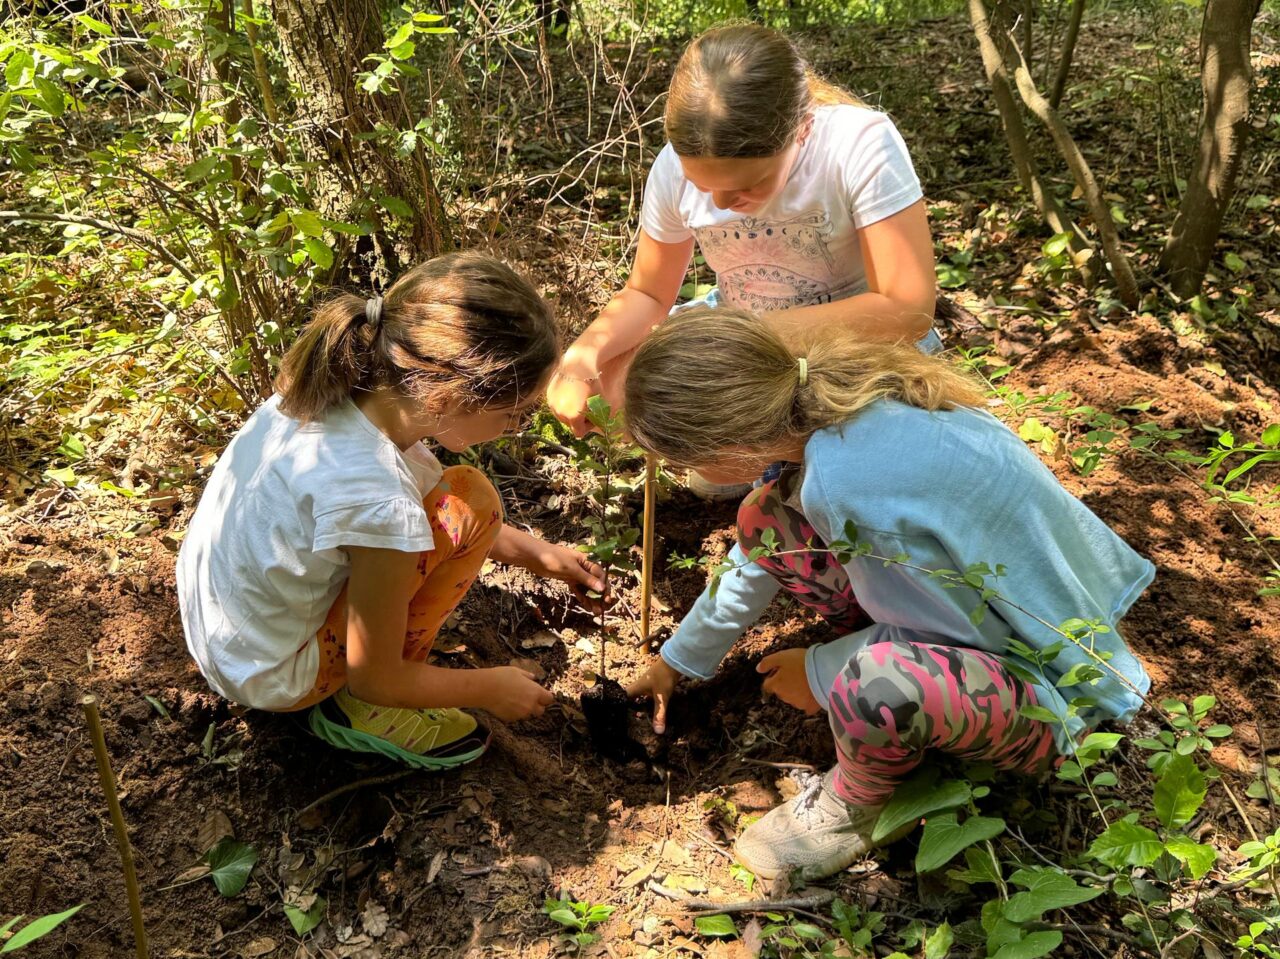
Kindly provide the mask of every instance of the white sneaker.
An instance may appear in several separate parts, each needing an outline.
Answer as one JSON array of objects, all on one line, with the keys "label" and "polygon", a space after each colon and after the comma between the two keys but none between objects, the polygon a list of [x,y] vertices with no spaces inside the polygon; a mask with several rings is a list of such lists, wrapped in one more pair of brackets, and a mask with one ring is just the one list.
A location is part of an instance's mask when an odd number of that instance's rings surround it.
[{"label": "white sneaker", "polygon": [[818,880],[842,871],[878,846],[885,846],[902,838],[914,829],[916,821],[906,824],[879,843],[872,842],[872,833],[883,806],[865,807],[847,804],[833,791],[834,768],[825,775],[816,778],[796,797],[771,811],[744,831],[735,843],[734,853],[740,863],[760,878],[771,880],[796,869],[804,880]]},{"label": "white sneaker", "polygon": [[747,496],[753,488],[751,483],[732,484],[716,484],[706,479],[696,472],[691,470],[688,474],[686,482],[687,488],[699,498],[705,501],[717,502],[741,500]]}]

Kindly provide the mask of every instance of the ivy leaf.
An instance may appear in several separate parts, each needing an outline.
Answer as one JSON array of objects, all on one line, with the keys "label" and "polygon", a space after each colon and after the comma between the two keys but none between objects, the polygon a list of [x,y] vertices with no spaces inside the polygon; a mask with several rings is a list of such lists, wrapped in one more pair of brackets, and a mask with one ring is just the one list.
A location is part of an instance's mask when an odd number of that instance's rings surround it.
[{"label": "ivy leaf", "polygon": [[1104,833],[1094,840],[1088,851],[1090,856],[1118,870],[1128,866],[1147,866],[1154,862],[1164,850],[1164,845],[1154,831],[1141,825],[1124,820],[1120,820],[1111,824]]},{"label": "ivy leaf", "polygon": [[1172,837],[1165,845],[1168,853],[1185,865],[1193,880],[1203,878],[1217,862],[1217,852],[1212,845],[1199,844],[1184,834],[1179,834]]},{"label": "ivy leaf", "polygon": [[1188,823],[1204,802],[1207,788],[1204,775],[1190,755],[1175,754],[1171,757],[1154,789],[1153,803],[1155,812],[1162,825],[1167,829],[1176,829]]},{"label": "ivy leaf", "polygon": [[1005,909],[1005,918],[1016,923],[1022,923],[1038,918],[1050,910],[1064,908],[1092,900],[1102,893],[1103,889],[1080,886],[1071,877],[1056,869],[1044,867],[1018,869],[1010,878],[1011,883],[1025,887],[1026,891],[1017,893],[1010,898]]},{"label": "ivy leaf", "polygon": [[297,935],[301,936],[312,930],[324,919],[327,902],[323,896],[316,896],[310,907],[305,910],[296,905],[285,903],[284,911]]},{"label": "ivy leaf", "polygon": [[715,915],[698,917],[695,921],[696,928],[701,935],[715,937],[733,937],[737,935],[736,927],[732,919],[727,914],[717,914]]},{"label": "ivy leaf", "polygon": [[955,808],[967,802],[972,794],[967,782],[956,780],[948,780],[934,787],[938,774],[936,768],[927,767],[922,773],[918,774],[898,788],[879,816],[873,832],[873,841],[879,842],[901,826],[934,812]]},{"label": "ivy leaf", "polygon": [[210,866],[210,874],[220,894],[225,897],[234,897],[243,889],[259,856],[253,846],[226,837],[220,841],[205,854],[204,861]]},{"label": "ivy leaf", "polygon": [[962,850],[978,842],[990,839],[1004,831],[1005,823],[1003,819],[978,816],[972,816],[959,823],[954,812],[931,816],[926,824],[915,861],[916,870],[921,873],[930,872],[943,866]]}]

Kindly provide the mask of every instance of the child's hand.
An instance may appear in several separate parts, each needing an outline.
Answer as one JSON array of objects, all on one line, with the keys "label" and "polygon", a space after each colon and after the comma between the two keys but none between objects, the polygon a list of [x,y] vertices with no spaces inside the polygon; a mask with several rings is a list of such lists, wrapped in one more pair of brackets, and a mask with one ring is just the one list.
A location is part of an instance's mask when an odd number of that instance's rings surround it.
[{"label": "child's hand", "polygon": [[590,397],[600,392],[601,383],[596,379],[579,378],[576,374],[567,372],[563,374],[557,372],[553,378],[547,392],[547,403],[552,412],[570,428],[577,437],[581,438],[592,428],[587,418],[587,403]]},{"label": "child's hand", "polygon": [[680,674],[659,657],[655,659],[645,674],[626,688],[627,695],[632,698],[651,696],[654,702],[653,728],[655,733],[661,734],[665,733],[667,706]]},{"label": "child's hand", "polygon": [[[526,567],[539,576],[558,579],[567,583],[578,602],[585,608],[594,613],[599,613],[604,605],[603,593],[605,586],[603,567],[592,561],[582,552],[567,546],[541,543],[536,554],[529,558]],[[589,590],[598,594],[595,598],[588,595]]]},{"label": "child's hand", "polygon": [[805,668],[805,649],[790,649],[771,654],[761,659],[757,666],[757,672],[766,675],[763,685],[764,692],[775,695],[781,700],[810,715],[820,712],[823,706],[812,695]]},{"label": "child's hand", "polygon": [[551,704],[554,698],[550,692],[538,684],[531,673],[514,666],[506,666],[483,670],[485,685],[481,706],[500,720],[510,722],[542,716],[547,706]]}]

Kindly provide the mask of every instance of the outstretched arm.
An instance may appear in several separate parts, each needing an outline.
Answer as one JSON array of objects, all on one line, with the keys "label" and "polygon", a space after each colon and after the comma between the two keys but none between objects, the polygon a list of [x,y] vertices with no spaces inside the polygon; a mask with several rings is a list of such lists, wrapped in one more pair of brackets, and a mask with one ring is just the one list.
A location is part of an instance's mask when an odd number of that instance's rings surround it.
[{"label": "outstretched arm", "polygon": [[828,303],[792,308],[768,314],[767,319],[788,342],[799,340],[805,331],[839,325],[849,325],[873,339],[914,342],[927,334],[932,325],[936,294],[935,259],[926,213],[922,201],[865,227],[859,233],[868,286],[868,292]]},{"label": "outstretched arm", "polygon": [[599,373],[607,363],[639,345],[652,329],[664,320],[677,299],[693,250],[693,237],[677,243],[660,243],[642,230],[632,271],[625,285],[568,349],[548,390],[548,405],[579,437],[587,431],[586,398],[601,392]]}]

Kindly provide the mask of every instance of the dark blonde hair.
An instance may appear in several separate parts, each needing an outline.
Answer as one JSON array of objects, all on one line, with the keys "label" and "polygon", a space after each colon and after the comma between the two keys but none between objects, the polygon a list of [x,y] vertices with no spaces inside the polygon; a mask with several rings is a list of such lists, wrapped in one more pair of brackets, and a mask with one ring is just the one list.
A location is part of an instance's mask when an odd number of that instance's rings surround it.
[{"label": "dark blonde hair", "polygon": [[666,136],[677,154],[684,157],[747,158],[773,156],[792,145],[807,114],[815,106],[841,103],[863,105],[855,96],[813,74],[792,42],[780,32],[757,24],[743,23],[716,27],[701,34],[685,50],[676,67],[669,88],[665,119]]},{"label": "dark blonde hair", "polygon": [[[626,426],[637,444],[677,465],[706,465],[732,449],[770,451],[783,444],[849,420],[875,399],[890,398],[931,411],[982,405],[983,395],[975,382],[942,359],[922,354],[913,344],[863,340],[850,331],[822,330],[794,352],[765,321],[744,309],[699,307],[681,312],[664,323],[640,347],[628,371],[625,389]],[[798,360],[802,355],[807,363],[806,381],[802,385]]]},{"label": "dark blonde hair", "polygon": [[325,303],[285,356],[275,387],[282,396],[281,410],[302,421],[312,421],[354,393],[388,387],[421,400],[426,409],[439,409],[451,400],[474,409],[516,407],[537,394],[559,359],[561,342],[551,309],[528,281],[494,258],[475,253],[454,253],[432,259],[407,272],[386,293],[379,310],[367,310],[369,300],[346,293]]}]

